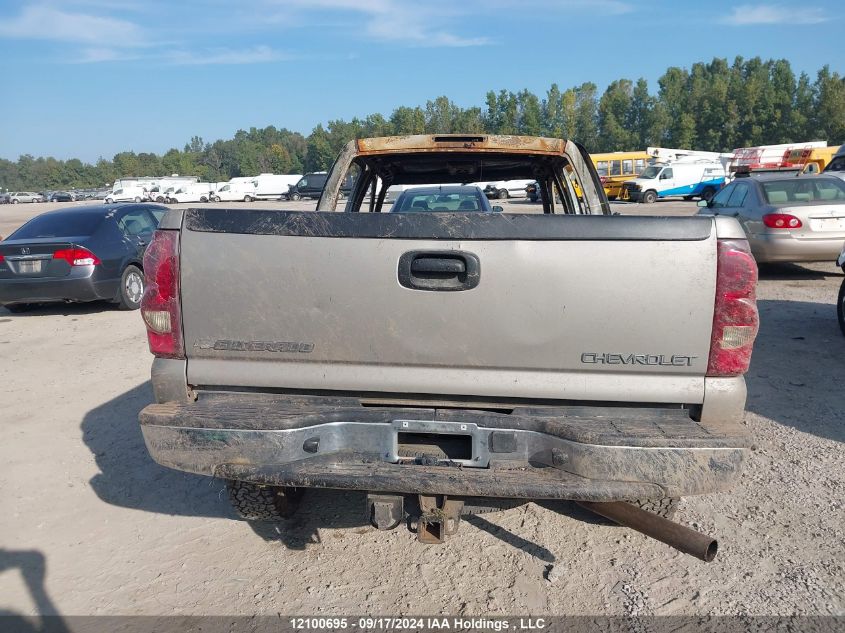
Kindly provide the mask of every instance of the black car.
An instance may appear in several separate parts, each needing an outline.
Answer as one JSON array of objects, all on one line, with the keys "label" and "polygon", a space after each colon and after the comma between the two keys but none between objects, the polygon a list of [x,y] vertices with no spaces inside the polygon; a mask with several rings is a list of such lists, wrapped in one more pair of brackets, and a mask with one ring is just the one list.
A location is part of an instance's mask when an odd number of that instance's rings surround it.
[{"label": "black car", "polygon": [[161,205],[128,203],[77,207],[48,212],[33,218],[0,243],[0,304],[12,312],[23,312],[36,303],[65,301],[78,302],[105,300],[117,303],[121,309],[133,310],[139,308],[143,290],[142,260],[144,252],[167,208]]},{"label": "black car", "polygon": [[48,201],[53,202],[71,202],[75,200],[71,194],[67,192],[54,192],[48,197]]},{"label": "black car", "polygon": [[[294,201],[304,198],[311,198],[315,199],[320,197],[327,181],[328,174],[325,172],[312,172],[304,175],[296,184],[289,187],[287,198]],[[351,193],[354,183],[354,178],[350,175],[345,180],[340,189],[340,198],[347,196]]]}]

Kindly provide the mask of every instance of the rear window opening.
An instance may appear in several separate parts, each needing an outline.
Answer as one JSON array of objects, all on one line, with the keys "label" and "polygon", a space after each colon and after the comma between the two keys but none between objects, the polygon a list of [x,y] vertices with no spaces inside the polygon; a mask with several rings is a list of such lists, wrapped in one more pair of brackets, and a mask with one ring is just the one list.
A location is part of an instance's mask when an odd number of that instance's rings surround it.
[{"label": "rear window opening", "polygon": [[472,460],[472,437],[468,435],[461,435],[426,433],[415,433],[399,432],[398,437],[398,454],[400,458],[431,458],[439,460]]},{"label": "rear window opening", "polygon": [[34,218],[10,235],[7,239],[31,239],[65,237],[90,236],[98,229],[103,220],[104,214],[96,214],[88,212],[75,214],[66,212],[54,214],[45,214]]}]

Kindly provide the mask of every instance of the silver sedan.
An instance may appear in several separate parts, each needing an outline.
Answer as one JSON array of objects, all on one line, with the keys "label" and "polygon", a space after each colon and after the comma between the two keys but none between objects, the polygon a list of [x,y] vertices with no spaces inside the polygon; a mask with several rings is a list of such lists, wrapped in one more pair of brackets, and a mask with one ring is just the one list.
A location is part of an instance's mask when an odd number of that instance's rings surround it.
[{"label": "silver sedan", "polygon": [[792,262],[835,261],[845,243],[845,182],[838,178],[823,175],[805,176],[767,174],[736,179],[716,194],[709,202],[700,201],[700,214],[734,216],[739,220],[745,230],[753,255],[758,262]]}]

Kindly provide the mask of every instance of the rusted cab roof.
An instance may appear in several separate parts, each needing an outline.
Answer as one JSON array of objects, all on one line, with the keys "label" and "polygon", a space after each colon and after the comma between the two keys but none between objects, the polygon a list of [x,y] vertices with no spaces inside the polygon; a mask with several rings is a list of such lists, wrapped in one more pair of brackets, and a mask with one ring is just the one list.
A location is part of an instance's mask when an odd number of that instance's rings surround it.
[{"label": "rusted cab roof", "polygon": [[563,155],[566,140],[553,138],[507,135],[438,134],[440,135],[413,135],[367,138],[355,140],[358,155],[371,155],[395,153],[441,152],[445,151],[466,152],[498,152],[553,155]]}]

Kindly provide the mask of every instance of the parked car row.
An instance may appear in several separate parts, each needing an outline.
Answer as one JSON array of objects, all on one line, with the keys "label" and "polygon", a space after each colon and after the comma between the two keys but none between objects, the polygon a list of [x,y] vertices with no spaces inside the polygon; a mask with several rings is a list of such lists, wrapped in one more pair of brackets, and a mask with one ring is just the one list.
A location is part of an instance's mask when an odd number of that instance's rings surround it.
[{"label": "parked car row", "polygon": [[0,194],[0,204],[38,203],[43,202],[69,202],[83,200],[103,199],[107,194],[107,190],[72,190],[70,191],[55,191],[33,192],[25,191],[9,192],[4,194]]}]

